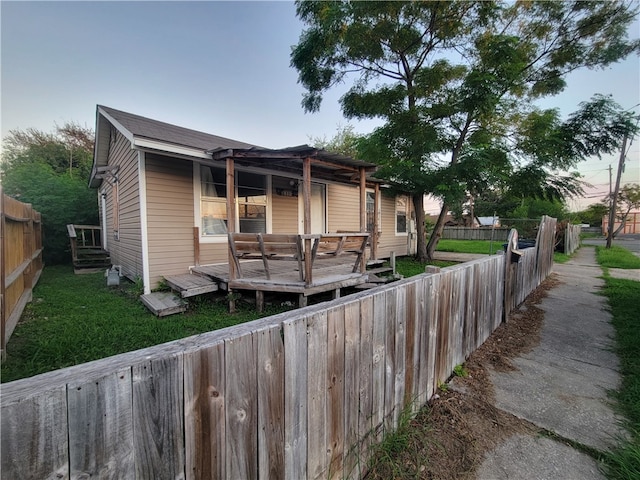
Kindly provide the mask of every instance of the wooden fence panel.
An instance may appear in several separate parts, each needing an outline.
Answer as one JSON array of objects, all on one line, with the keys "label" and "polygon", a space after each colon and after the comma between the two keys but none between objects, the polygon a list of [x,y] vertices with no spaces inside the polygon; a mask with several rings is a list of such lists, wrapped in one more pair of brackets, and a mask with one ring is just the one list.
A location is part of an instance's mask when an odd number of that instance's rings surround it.
[{"label": "wooden fence panel", "polygon": [[285,452],[285,478],[294,480],[307,477],[307,382],[308,376],[307,367],[307,320],[305,316],[283,322],[283,328],[285,348],[285,416],[284,420]]},{"label": "wooden fence panel", "polygon": [[3,194],[0,187],[0,350],[3,355],[7,343],[26,305],[32,298],[32,290],[39,278],[42,270],[42,250],[41,215],[32,209],[31,205],[22,203]]},{"label": "wooden fence panel", "polygon": [[360,306],[359,302],[353,300],[345,304],[344,365],[345,363],[344,380],[345,398],[344,402],[345,414],[345,444],[344,477],[349,478],[360,478],[360,465],[359,408],[360,380],[359,376],[360,370],[359,366]]},{"label": "wooden fence panel", "polygon": [[[538,284],[536,272],[542,275],[549,271],[552,246],[526,249],[512,272],[505,268],[506,255],[497,255],[411,278],[367,292],[248,323],[3,385],[1,400],[3,475],[9,478],[45,478],[95,476],[105,478],[331,478],[360,478],[366,471],[373,444],[397,427],[404,408],[414,413],[465,358],[484,341],[501,322],[508,277],[511,287],[512,308]],[[539,242],[554,242],[549,233],[554,221],[544,219]]]},{"label": "wooden fence panel", "polygon": [[581,226],[579,225],[568,224],[566,228],[564,239],[564,253],[569,255],[579,248],[580,242]]},{"label": "wooden fence panel", "polygon": [[328,463],[327,452],[327,360],[328,341],[327,318],[326,312],[319,312],[308,317],[307,327],[308,347],[307,351],[308,373],[307,391],[308,403],[308,424],[315,427],[308,430],[308,479],[324,478]]},{"label": "wooden fence panel", "polygon": [[11,395],[11,391],[7,392],[6,383],[2,389],[2,411],[0,417],[2,437],[0,444],[0,468],[3,478],[15,480],[50,479],[69,478],[69,457],[66,388],[65,383],[21,398]]},{"label": "wooden fence panel", "polygon": [[284,433],[283,425],[284,415],[284,344],[281,334],[281,328],[278,324],[256,333],[257,343],[258,367],[257,371],[258,377],[258,470],[260,478],[271,479],[283,479],[285,474]]},{"label": "wooden fence panel", "polygon": [[70,476],[71,480],[89,478],[116,479],[132,477],[135,473],[132,391],[132,383],[131,368],[124,368],[96,379],[83,379],[77,382],[70,382],[67,386],[68,407]]},{"label": "wooden fence panel", "polygon": [[185,452],[186,478],[194,480],[202,478],[226,478],[226,433],[225,410],[225,375],[224,342],[221,341],[195,350],[186,351],[184,356]]},{"label": "wooden fence panel", "polygon": [[255,387],[257,383],[257,350],[252,333],[225,340],[225,366],[226,376],[225,380],[226,394],[226,437],[227,441],[226,454],[226,471],[228,479],[247,478],[256,478],[258,469],[257,456],[252,453],[257,451],[257,392]]},{"label": "wooden fence panel", "polygon": [[183,439],[183,356],[179,354],[155,360],[144,361],[132,367],[132,385],[134,444],[134,450],[137,478],[150,478],[183,479],[185,474]]},{"label": "wooden fence panel", "polygon": [[493,229],[485,227],[444,227],[442,237],[444,239],[469,240],[494,240],[495,242],[504,243],[508,236],[510,228],[504,227],[498,227]]},{"label": "wooden fence panel", "polygon": [[345,394],[344,383],[345,361],[345,321],[344,305],[333,308],[327,310],[327,386],[328,390],[327,407],[327,426],[329,430],[327,434],[328,449],[330,457],[328,469],[328,479],[341,479],[344,465],[345,417]]}]

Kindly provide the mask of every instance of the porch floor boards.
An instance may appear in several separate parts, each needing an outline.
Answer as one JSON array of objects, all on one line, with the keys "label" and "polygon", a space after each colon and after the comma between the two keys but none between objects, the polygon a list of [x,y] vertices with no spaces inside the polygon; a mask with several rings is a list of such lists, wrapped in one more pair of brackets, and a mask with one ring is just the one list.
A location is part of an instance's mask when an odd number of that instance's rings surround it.
[{"label": "porch floor boards", "polygon": [[222,288],[241,289],[260,291],[289,292],[307,295],[333,290],[366,282],[368,274],[359,272],[352,273],[352,262],[345,262],[343,258],[324,258],[315,260],[313,267],[312,282],[309,286],[300,280],[300,274],[297,263],[288,261],[271,261],[269,265],[271,279],[267,279],[262,260],[241,260],[242,277],[235,280],[230,284],[229,267],[228,263],[192,267],[192,273],[213,279],[221,284]]}]

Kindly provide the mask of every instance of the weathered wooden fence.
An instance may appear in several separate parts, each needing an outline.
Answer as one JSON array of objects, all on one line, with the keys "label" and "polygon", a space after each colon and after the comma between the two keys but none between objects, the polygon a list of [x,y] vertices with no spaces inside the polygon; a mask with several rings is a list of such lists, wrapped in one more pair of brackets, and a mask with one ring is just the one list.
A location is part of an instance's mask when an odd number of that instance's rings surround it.
[{"label": "weathered wooden fence", "polygon": [[505,242],[511,229],[504,227],[491,228],[489,227],[474,228],[468,227],[444,227],[442,238],[445,239],[470,240],[492,240],[501,242]]},{"label": "weathered wooden fence", "polygon": [[32,288],[37,282],[42,270],[42,250],[41,217],[39,213],[32,209],[31,205],[22,203],[3,194],[0,189],[0,350],[4,353],[5,347],[26,305],[32,298]]},{"label": "weathered wooden fence", "polygon": [[580,245],[581,225],[568,224],[565,231],[564,240],[564,254],[570,255],[578,249]]},{"label": "weathered wooden fence", "polygon": [[[466,358],[480,345],[502,321],[505,266],[505,255],[496,255],[394,283],[344,298],[216,331],[2,385],[1,407],[1,468],[5,478],[124,478],[251,479],[358,478],[365,472],[372,445],[397,427],[403,409],[417,410]],[[539,263],[532,262],[531,276],[538,278]],[[534,281],[518,287],[532,288]]]}]

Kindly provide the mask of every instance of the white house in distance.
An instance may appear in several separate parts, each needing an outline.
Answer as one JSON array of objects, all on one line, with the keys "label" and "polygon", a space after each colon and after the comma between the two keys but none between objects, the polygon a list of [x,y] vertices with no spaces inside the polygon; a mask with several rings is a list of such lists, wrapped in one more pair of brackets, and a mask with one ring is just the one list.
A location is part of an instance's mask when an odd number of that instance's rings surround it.
[{"label": "white house in distance", "polygon": [[[387,195],[385,186],[371,175],[375,169],[374,164],[302,145],[278,150],[266,149],[247,143],[184,128],[103,106],[97,106],[95,151],[90,186],[98,190],[103,246],[109,253],[113,264],[119,266],[122,274],[131,279],[143,279],[145,293],[156,287],[163,277],[188,273],[191,266],[228,263],[228,231],[301,234],[305,233],[368,232],[376,239],[370,243],[368,258],[387,258],[393,250],[398,255],[415,254],[415,241],[411,231],[414,215],[409,195]],[[310,189],[310,224],[305,226],[303,198],[305,181]],[[235,212],[228,212],[227,197],[231,194]],[[229,172],[227,159],[233,159],[233,170]],[[305,165],[310,169],[309,177],[305,177]],[[227,178],[233,178],[233,185],[228,185]]]}]

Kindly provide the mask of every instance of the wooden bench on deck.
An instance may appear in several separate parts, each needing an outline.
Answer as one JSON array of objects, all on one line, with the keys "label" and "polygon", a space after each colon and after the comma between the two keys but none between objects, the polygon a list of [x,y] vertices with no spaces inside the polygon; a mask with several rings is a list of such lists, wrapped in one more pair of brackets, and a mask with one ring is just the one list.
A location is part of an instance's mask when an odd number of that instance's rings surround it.
[{"label": "wooden bench on deck", "polygon": [[[229,247],[233,261],[234,273],[230,272],[229,287],[256,291],[256,306],[259,312],[263,309],[264,291],[299,293],[299,306],[305,306],[307,296],[325,291],[333,290],[338,297],[340,288],[363,283],[366,278],[364,260],[368,234],[364,233],[351,234],[305,235],[250,233],[228,233]],[[356,260],[352,268],[347,271],[342,263],[332,260],[343,255],[356,255]],[[272,262],[287,260],[297,262],[296,268],[282,268],[281,264],[277,267]],[[310,254],[306,259],[303,245],[304,240],[312,240]]]}]

